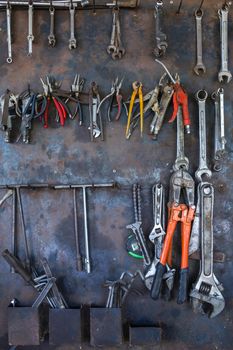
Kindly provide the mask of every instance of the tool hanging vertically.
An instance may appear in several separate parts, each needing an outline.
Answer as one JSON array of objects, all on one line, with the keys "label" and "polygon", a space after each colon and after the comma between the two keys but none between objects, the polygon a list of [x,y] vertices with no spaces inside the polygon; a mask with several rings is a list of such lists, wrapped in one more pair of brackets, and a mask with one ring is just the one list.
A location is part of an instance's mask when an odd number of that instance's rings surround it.
[{"label": "tool hanging vertically", "polygon": [[157,0],[155,3],[154,17],[155,19],[155,36],[156,46],[154,50],[154,54],[157,58],[165,55],[168,45],[167,40],[167,36],[163,31],[163,25],[162,27],[164,17],[164,13],[163,9],[164,3],[163,5],[163,0]]},{"label": "tool hanging vertically", "polygon": [[55,28],[55,6],[54,8],[52,0],[50,0],[49,14],[50,16],[50,33],[48,37],[48,44],[50,47],[54,47],[56,45]]},{"label": "tool hanging vertically", "polygon": [[28,42],[28,56],[32,56],[32,45],[34,41],[33,28],[33,9],[34,11],[33,4],[33,0],[29,0],[28,5],[28,34],[27,38]]}]

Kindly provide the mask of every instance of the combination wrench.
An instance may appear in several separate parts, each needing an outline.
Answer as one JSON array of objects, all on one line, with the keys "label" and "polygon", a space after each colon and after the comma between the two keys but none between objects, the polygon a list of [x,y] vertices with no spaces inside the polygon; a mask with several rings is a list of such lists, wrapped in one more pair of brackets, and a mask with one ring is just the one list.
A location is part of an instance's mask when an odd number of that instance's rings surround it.
[{"label": "combination wrench", "polygon": [[56,40],[54,32],[55,24],[55,10],[54,5],[53,7],[51,3],[49,10],[50,18],[50,33],[48,37],[48,45],[52,47],[54,47],[56,44]]},{"label": "combination wrench", "polygon": [[206,100],[208,96],[207,92],[204,90],[199,90],[196,94],[196,98],[198,102],[199,112],[199,166],[195,173],[195,175],[196,179],[200,182],[202,181],[202,177],[205,175],[209,178],[211,177],[212,173],[207,164],[207,160],[206,139],[206,119],[205,106]]},{"label": "combination wrench", "polygon": [[28,34],[27,38],[28,42],[28,56],[32,56],[32,44],[34,40],[33,29],[33,1],[31,0],[29,0],[28,15]]},{"label": "combination wrench", "polygon": [[225,135],[225,123],[224,102],[224,89],[220,87],[217,91],[212,94],[212,98],[214,102],[215,106],[215,126],[214,147],[214,161],[213,170],[216,171],[221,171],[222,167],[222,166],[220,162],[222,158],[223,158],[226,152],[226,143],[227,143]]},{"label": "combination wrench", "polygon": [[11,17],[12,11],[11,6],[9,0],[8,0],[6,8],[7,24],[7,38],[8,52],[7,63],[12,63],[12,41],[11,24]]},{"label": "combination wrench", "polygon": [[72,50],[76,48],[77,46],[77,41],[75,37],[75,9],[72,3],[71,4],[69,8],[70,18],[70,34],[69,45],[69,49]]},{"label": "combination wrench", "polygon": [[199,9],[195,11],[196,27],[196,42],[197,58],[197,62],[194,68],[194,71],[196,75],[200,75],[201,72],[202,74],[206,73],[206,68],[203,62],[203,58],[202,41],[202,18],[204,13],[202,9]]},{"label": "combination wrench", "polygon": [[201,255],[200,272],[198,277],[191,290],[190,295],[194,312],[207,313],[211,319],[221,313],[225,306],[224,298],[220,291],[221,287],[213,272],[213,216],[214,194],[214,187],[209,183],[202,183],[200,190],[200,198],[201,218],[200,222],[201,234]]},{"label": "combination wrench", "polygon": [[154,14],[155,22],[155,30],[156,46],[154,50],[154,54],[157,58],[163,56],[165,53],[168,46],[167,41],[167,37],[165,33],[164,34],[161,28],[161,23],[164,16],[163,9],[163,1],[161,0],[157,0],[155,6]]},{"label": "combination wrench", "polygon": [[232,75],[228,68],[228,19],[229,5],[225,4],[218,12],[220,21],[220,32],[221,52],[221,67],[219,72],[218,77],[219,82],[224,82],[224,81],[228,83],[232,80]]}]

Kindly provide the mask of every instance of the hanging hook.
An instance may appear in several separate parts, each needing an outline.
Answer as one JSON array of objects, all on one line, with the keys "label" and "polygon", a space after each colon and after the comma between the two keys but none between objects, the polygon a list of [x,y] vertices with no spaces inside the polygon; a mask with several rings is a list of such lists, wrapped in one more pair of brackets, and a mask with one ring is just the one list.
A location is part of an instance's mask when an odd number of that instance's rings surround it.
[{"label": "hanging hook", "polygon": [[197,11],[197,12],[201,11],[201,10],[203,6],[203,4],[205,0],[201,0],[200,6],[199,7]]},{"label": "hanging hook", "polygon": [[176,14],[180,14],[181,8],[183,4],[183,0],[180,0],[180,3],[178,8],[176,12]]}]

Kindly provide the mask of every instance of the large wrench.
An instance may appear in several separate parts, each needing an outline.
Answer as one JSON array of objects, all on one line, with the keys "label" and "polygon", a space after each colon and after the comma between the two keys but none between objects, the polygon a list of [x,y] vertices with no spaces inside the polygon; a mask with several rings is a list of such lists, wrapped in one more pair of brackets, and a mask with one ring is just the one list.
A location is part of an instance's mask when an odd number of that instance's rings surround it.
[{"label": "large wrench", "polygon": [[232,78],[232,75],[228,68],[228,17],[229,7],[230,6],[226,5],[218,11],[220,22],[220,27],[221,47],[221,68],[219,72],[218,77],[219,82],[225,82],[229,83]]},{"label": "large wrench", "polygon": [[72,6],[71,5],[69,9],[70,17],[70,31],[69,48],[70,50],[75,49],[77,46],[77,42],[75,36],[75,8]]},{"label": "large wrench", "polygon": [[202,177],[205,175],[209,178],[211,177],[212,173],[208,167],[207,162],[206,141],[206,121],[205,106],[206,100],[208,96],[207,92],[204,90],[199,90],[196,94],[196,98],[198,102],[199,112],[199,166],[195,173],[195,175],[196,179],[200,182],[202,181]]},{"label": "large wrench", "polygon": [[8,52],[7,63],[12,63],[12,41],[11,24],[11,6],[8,1],[6,8],[7,24],[7,38]]},{"label": "large wrench", "polygon": [[165,53],[168,46],[167,41],[167,37],[165,33],[164,34],[161,28],[161,21],[163,16],[163,1],[161,0],[157,0],[155,6],[154,16],[155,20],[155,32],[156,42],[156,46],[154,50],[154,54],[157,58],[163,56]]},{"label": "large wrench", "polygon": [[178,107],[177,120],[177,156],[175,162],[175,163],[173,166],[174,171],[180,170],[181,168],[187,170],[188,170],[189,166],[189,161],[187,157],[185,156],[184,151],[184,127],[183,122],[182,107],[180,106]]},{"label": "large wrench", "polygon": [[194,71],[196,75],[200,75],[200,73],[206,73],[206,68],[203,62],[203,58],[202,41],[202,24],[203,10],[201,9],[199,9],[195,11],[196,27],[196,40],[197,58],[197,62],[194,68]]},{"label": "large wrench", "polygon": [[[207,313],[210,318],[217,316],[225,308],[225,302],[218,285],[218,281],[213,273],[213,215],[214,193],[214,189],[212,185],[208,183],[203,183],[200,190],[201,226],[201,259],[200,274],[191,291],[190,294],[194,311],[196,312]],[[212,307],[208,311],[204,305]]]},{"label": "large wrench", "polygon": [[54,47],[56,44],[56,40],[54,32],[55,22],[55,10],[54,6],[50,6],[49,10],[50,18],[50,33],[48,37],[48,45],[52,47]]},{"label": "large wrench", "polygon": [[31,56],[32,54],[32,44],[34,40],[33,29],[33,2],[31,1],[29,1],[28,14],[28,34],[27,38],[28,42],[28,56]]}]

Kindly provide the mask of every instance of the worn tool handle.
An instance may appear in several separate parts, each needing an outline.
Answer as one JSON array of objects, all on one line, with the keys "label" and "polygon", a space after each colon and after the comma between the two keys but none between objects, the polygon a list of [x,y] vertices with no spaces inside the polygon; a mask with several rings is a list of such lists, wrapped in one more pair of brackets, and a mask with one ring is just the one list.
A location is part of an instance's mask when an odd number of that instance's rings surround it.
[{"label": "worn tool handle", "polygon": [[9,265],[14,269],[16,273],[19,273],[22,278],[28,283],[33,284],[32,277],[31,279],[31,274],[26,270],[21,261],[12,254],[11,254],[7,249],[2,252],[3,259],[4,258]]},{"label": "worn tool handle", "polygon": [[157,300],[159,297],[161,285],[164,273],[165,273],[166,269],[166,265],[162,265],[161,263],[158,263],[155,276],[153,282],[151,290],[151,298],[155,300]]},{"label": "worn tool handle", "polygon": [[189,269],[187,268],[185,268],[180,270],[179,288],[178,292],[177,303],[178,304],[182,304],[187,300],[187,296],[188,278],[188,273]]}]

